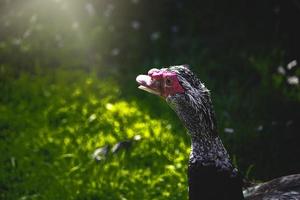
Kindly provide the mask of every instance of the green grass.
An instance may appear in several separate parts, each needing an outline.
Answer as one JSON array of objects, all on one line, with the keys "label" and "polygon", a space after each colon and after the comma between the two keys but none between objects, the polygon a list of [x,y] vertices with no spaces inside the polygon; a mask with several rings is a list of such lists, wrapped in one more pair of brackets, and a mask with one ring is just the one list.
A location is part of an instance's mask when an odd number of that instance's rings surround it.
[{"label": "green grass", "polygon": [[[17,78],[3,76],[1,80],[0,113],[0,148],[1,152],[0,161],[0,199],[7,199],[147,199],[187,199],[186,171],[189,146],[185,141],[186,135],[175,130],[168,122],[151,117],[147,112],[142,110],[135,102],[120,99],[117,85],[110,80],[99,80],[95,75],[78,72],[59,71],[47,74],[35,76],[23,73]],[[113,145],[119,141],[129,139],[140,134],[141,140],[134,143],[128,151],[123,150],[115,154],[110,153],[104,160],[97,161],[92,158],[94,150],[105,145]]]}]

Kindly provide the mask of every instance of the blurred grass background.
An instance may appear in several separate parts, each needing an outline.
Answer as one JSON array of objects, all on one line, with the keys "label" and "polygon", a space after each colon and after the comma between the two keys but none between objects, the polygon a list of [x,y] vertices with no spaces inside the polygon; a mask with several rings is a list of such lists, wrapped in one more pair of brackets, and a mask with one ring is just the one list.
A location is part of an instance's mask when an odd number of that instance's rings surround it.
[{"label": "blurred grass background", "polygon": [[130,0],[123,1],[111,0],[43,0],[2,0],[0,4],[0,72],[0,199],[9,199],[187,199],[186,173],[190,142],[185,130],[176,116],[163,100],[138,90],[135,81],[136,74],[145,73],[149,68],[188,63],[211,91],[218,121],[219,132],[235,163],[246,178],[261,181],[291,173],[300,173],[299,122],[300,117],[299,60],[299,31],[297,22],[300,18],[299,1],[243,1],[233,0],[224,2],[169,0],[160,1]]}]

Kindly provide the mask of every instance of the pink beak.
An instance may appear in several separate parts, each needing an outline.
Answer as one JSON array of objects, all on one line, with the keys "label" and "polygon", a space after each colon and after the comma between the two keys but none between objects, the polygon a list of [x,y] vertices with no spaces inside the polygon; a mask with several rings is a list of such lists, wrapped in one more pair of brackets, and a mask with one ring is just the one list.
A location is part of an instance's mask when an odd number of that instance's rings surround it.
[{"label": "pink beak", "polygon": [[155,77],[160,75],[161,71],[159,69],[155,69],[155,68],[148,71],[148,75],[138,75],[136,78],[136,80],[139,85],[139,87],[138,88],[148,92],[156,95],[161,96],[161,90],[160,81],[155,79]]}]

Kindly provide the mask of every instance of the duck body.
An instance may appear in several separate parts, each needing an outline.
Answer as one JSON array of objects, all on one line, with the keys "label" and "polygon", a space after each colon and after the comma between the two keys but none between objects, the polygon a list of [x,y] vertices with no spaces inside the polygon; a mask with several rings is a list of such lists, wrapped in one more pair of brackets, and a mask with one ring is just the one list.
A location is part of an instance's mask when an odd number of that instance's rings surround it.
[{"label": "duck body", "polygon": [[256,185],[245,189],[243,192],[246,200],[296,200],[300,200],[300,174],[294,174],[292,175],[284,176],[277,178],[274,179],[270,181],[262,183]]}]

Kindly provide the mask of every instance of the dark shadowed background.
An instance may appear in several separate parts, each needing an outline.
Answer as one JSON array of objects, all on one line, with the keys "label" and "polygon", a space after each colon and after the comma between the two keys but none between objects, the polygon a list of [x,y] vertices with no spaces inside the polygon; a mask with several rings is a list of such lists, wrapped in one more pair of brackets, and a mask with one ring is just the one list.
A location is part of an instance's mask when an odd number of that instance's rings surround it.
[{"label": "dark shadowed background", "polygon": [[0,5],[0,186],[0,199],[187,199],[186,169],[190,142],[185,130],[176,116],[163,100],[138,90],[134,79],[138,74],[145,73],[152,67],[163,67],[188,63],[192,69],[211,91],[217,116],[219,133],[241,173],[250,180],[261,181],[287,174],[300,173],[300,103],[299,77],[300,73],[300,0],[282,1],[278,0],[248,1],[231,0],[227,1],[157,0],[152,1],[144,0],[47,0],[1,0]]}]

